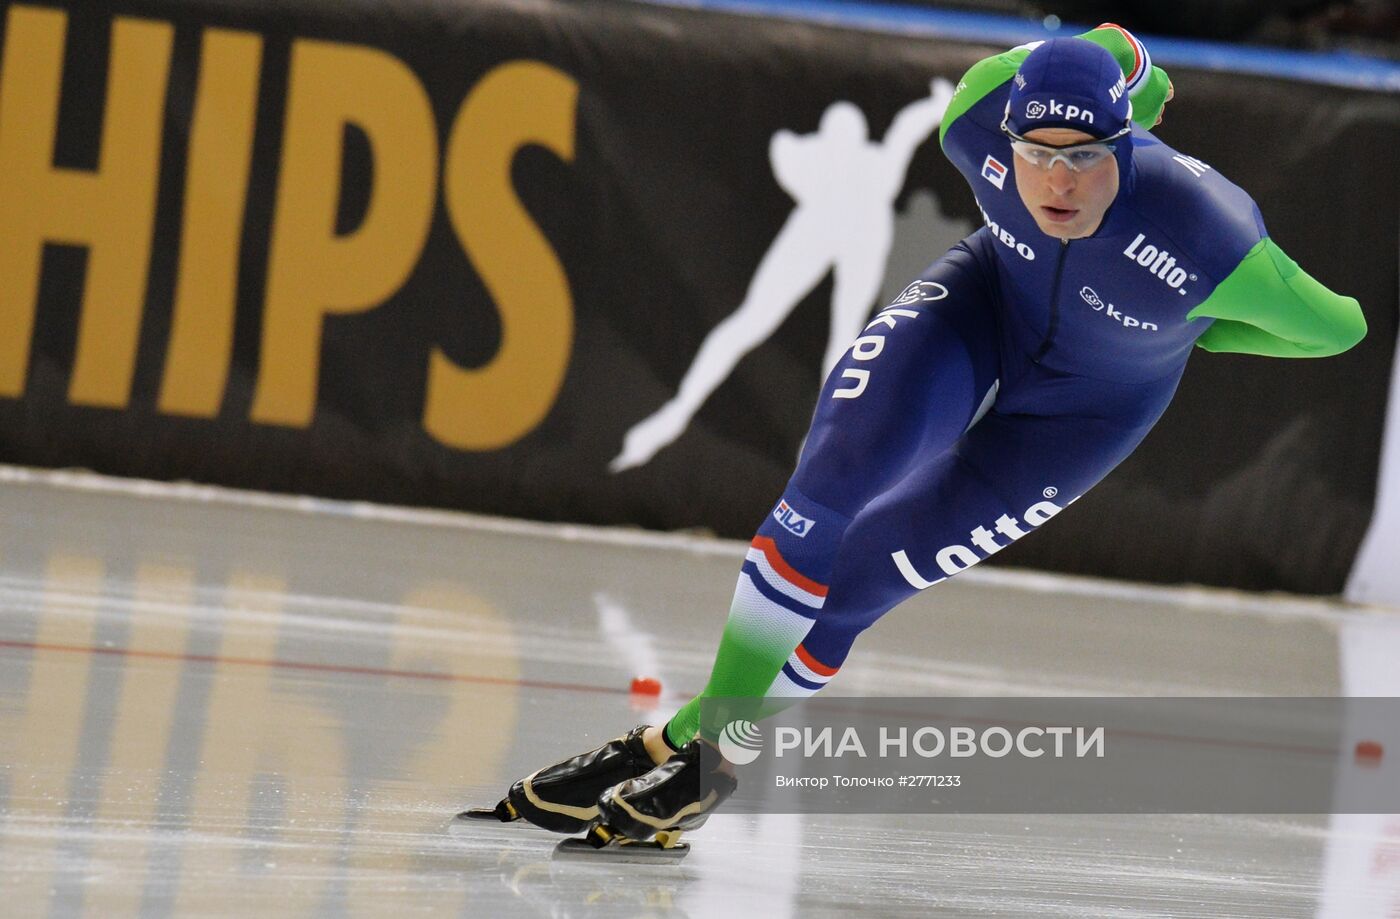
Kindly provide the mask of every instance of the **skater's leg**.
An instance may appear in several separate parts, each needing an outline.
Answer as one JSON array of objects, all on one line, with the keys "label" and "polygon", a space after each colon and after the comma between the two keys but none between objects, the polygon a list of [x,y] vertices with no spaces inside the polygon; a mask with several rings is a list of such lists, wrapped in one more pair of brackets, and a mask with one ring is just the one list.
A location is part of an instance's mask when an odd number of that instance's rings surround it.
[{"label": "skater's leg", "polygon": [[[850,520],[865,504],[903,474],[921,450],[952,443],[967,426],[997,375],[997,338],[987,270],[981,257],[961,243],[869,324],[824,387],[803,456],[784,495],[759,529],[743,568],[705,695],[718,698],[763,699],[778,672],[820,615],[837,550]],[[642,773],[691,741],[699,728],[699,698],[686,705],[666,727],[630,734],[597,750],[534,773],[514,786],[506,802],[519,814],[547,828],[575,831],[589,822],[600,779],[613,768]]]},{"label": "skater's leg", "polygon": [[757,268],[742,304],[709,332],[682,379],[677,394],[654,413],[632,427],[625,435],[623,451],[609,464],[614,473],[642,465],[682,434],[695,413],[747,353],[771,336],[795,307],[830,269],[820,226],[812,223],[810,215],[798,209],[790,216]]},{"label": "skater's leg", "polygon": [[[951,449],[931,458],[865,507],[850,526],[834,569],[827,601],[816,623],[782,668],[768,691],[769,698],[800,699],[819,691],[844,662],[856,637],[901,601],[964,570],[1041,527],[1100,480],[1136,447],[1165,407],[1176,385],[1174,377],[1139,387],[1115,387],[1093,381],[1051,380],[1046,387],[1016,388]],[[1016,409],[1046,407],[1047,397],[1067,414],[1041,415]]]},{"label": "skater's leg", "polygon": [[852,248],[841,255],[835,264],[829,335],[822,366],[823,380],[827,377],[865,325],[879,294],[893,239],[893,221],[887,218],[870,237],[850,240],[849,244]]},{"label": "skater's leg", "polygon": [[824,385],[805,449],[789,485],[749,546],[711,676],[703,693],[680,710],[666,727],[666,740],[679,748],[699,731],[702,698],[760,700],[821,613],[837,552],[850,521],[869,501],[896,481],[930,442],[951,445],[970,422],[998,373],[997,338],[986,275],[978,258],[961,245],[934,264],[898,303],[880,313],[867,327]]},{"label": "skater's leg", "polygon": [[[855,513],[833,567],[826,601],[787,662],[765,672],[776,673],[762,700],[737,700],[716,696],[694,702],[700,737],[691,740],[667,763],[604,792],[599,799],[600,820],[625,834],[642,838],[660,830],[697,827],[734,789],[734,777],[715,766],[723,758],[706,742],[735,717],[754,719],[816,692],[843,663],[857,635],[902,600],[969,567],[1043,525],[1108,472],[1136,446],[1168,402],[1176,379],[1138,387],[1118,387],[1096,381],[1074,381],[1030,370],[1030,398],[1024,388],[1010,387],[1004,411],[993,409],[952,446],[911,469],[898,482]],[[674,735],[684,708],[666,729]],[[1023,409],[1050,409],[1051,415],[1015,411]]]}]

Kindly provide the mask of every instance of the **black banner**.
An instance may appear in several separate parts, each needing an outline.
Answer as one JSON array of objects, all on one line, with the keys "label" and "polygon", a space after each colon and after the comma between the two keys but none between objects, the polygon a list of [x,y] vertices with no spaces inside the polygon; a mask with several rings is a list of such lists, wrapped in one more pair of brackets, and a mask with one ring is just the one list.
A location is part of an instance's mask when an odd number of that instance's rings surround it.
[{"label": "black banner", "polygon": [[[614,2],[300,4],[86,2],[7,5],[0,48],[0,461],[559,520],[749,535],[782,489],[812,413],[836,301],[880,303],[981,221],[969,189],[939,151],[930,106],[989,48]],[[1315,363],[1197,354],[1176,402],[1139,452],[1041,535],[999,555],[998,561],[1083,573],[1313,592],[1338,592],[1370,516],[1397,310],[1397,96],[1174,68],[1176,96],[1158,133],[1250,191],[1280,246],[1327,286],[1361,299],[1372,333],[1353,353]],[[670,446],[620,472],[626,435],[670,400],[710,333],[747,304],[772,330],[709,355],[713,389]],[[805,151],[840,133],[863,134],[883,165],[855,173]],[[895,240],[888,256],[852,248],[842,230],[892,220]]]}]

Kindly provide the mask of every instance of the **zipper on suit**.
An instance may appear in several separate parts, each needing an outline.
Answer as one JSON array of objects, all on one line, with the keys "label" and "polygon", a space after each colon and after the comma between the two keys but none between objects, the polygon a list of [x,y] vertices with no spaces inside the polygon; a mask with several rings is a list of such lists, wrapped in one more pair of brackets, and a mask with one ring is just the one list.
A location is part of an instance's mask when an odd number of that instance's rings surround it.
[{"label": "zipper on suit", "polygon": [[1033,359],[1036,364],[1046,355],[1052,346],[1059,320],[1059,302],[1061,279],[1070,240],[1061,240],[1061,246],[1055,271],[1053,285],[1049,319],[1046,337]]}]

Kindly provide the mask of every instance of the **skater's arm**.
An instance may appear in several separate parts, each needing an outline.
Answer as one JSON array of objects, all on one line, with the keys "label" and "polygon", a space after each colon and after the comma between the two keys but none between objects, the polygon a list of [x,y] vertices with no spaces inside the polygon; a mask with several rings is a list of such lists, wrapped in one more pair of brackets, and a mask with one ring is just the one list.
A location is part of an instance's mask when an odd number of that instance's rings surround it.
[{"label": "skater's arm", "polygon": [[1151,130],[1161,119],[1161,114],[1172,93],[1172,83],[1164,70],[1151,64],[1146,48],[1127,30],[1111,23],[1105,23],[1077,37],[1099,44],[1111,53],[1123,71],[1131,103],[1133,121],[1142,128]]},{"label": "skater's arm", "polygon": [[1228,277],[1218,285],[1212,295],[1188,314],[1188,319],[1211,318],[1215,321],[1196,343],[1206,351],[1243,353],[1277,357],[1322,357],[1345,352],[1363,338],[1368,328],[1357,300],[1334,293],[1305,272],[1267,236],[1257,243]]},{"label": "skater's arm", "polygon": [[930,95],[907,106],[897,114],[884,140],[884,147],[893,155],[908,160],[937,124],[946,111],[952,96],[953,88],[949,82],[941,78],[935,78],[930,84]]},{"label": "skater's arm", "polygon": [[[1112,53],[1124,72],[1125,81],[1130,81],[1141,68],[1143,73],[1136,86],[1128,82],[1134,122],[1146,129],[1153,127],[1158,121],[1170,93],[1171,81],[1161,68],[1150,65],[1144,48],[1125,30],[1111,24],[1105,24],[1075,37],[1095,42]],[[977,103],[1011,79],[1037,42],[1020,46],[978,62],[967,72],[959,83],[940,127],[940,144],[944,143],[949,127],[954,121],[968,113]],[[992,131],[996,125],[986,125]],[[995,112],[998,120],[1002,112]]]}]

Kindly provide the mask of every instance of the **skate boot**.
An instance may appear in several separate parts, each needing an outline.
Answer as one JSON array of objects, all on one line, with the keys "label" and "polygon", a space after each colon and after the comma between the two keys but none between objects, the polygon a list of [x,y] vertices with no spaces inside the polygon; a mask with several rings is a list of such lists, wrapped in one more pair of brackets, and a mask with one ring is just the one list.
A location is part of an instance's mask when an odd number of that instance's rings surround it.
[{"label": "skate boot", "polygon": [[656,767],[642,740],[646,725],[640,725],[622,737],[614,739],[591,751],[539,770],[512,785],[506,797],[491,809],[475,809],[463,812],[459,817],[494,819],[506,822],[522,819],[547,830],[570,834],[582,832],[599,818],[598,796],[608,788],[646,773]]},{"label": "skate boot", "polygon": [[699,828],[712,812],[733,793],[738,784],[718,748],[696,737],[668,760],[639,777],[630,779],[603,791],[598,800],[599,822],[588,831],[587,842],[600,849],[620,837],[638,842],[655,838],[662,847],[672,847],[682,831]]}]

